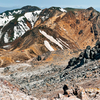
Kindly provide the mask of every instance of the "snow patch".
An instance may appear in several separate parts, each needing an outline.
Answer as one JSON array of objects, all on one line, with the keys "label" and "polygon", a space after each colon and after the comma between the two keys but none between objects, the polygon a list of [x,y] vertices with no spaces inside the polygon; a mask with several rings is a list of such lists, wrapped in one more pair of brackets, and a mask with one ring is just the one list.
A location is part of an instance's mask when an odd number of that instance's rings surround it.
[{"label": "snow patch", "polygon": [[16,26],[14,26],[14,36],[13,40],[14,40],[18,37],[21,37],[24,33],[30,29],[25,22],[23,18],[25,18],[25,16],[20,16],[22,17],[19,17],[17,21],[18,21],[18,25]]},{"label": "snow patch", "polygon": [[13,11],[12,15],[13,14],[21,14],[22,10],[17,10],[19,11]]},{"label": "snow patch", "polygon": [[60,7],[60,11],[65,12],[67,12],[65,9],[61,8]]},{"label": "snow patch", "polygon": [[14,19],[14,18],[13,14],[21,14],[22,10],[17,10],[19,11],[13,11],[12,13],[10,12],[9,11],[9,16],[5,14],[7,13],[3,13],[1,16],[0,14],[0,26],[4,26],[8,24],[10,21]]},{"label": "snow patch", "polygon": [[33,12],[35,13],[33,14],[38,14],[39,15],[40,14],[42,10],[37,10]]},{"label": "snow patch", "polygon": [[27,20],[31,22],[32,28],[33,28],[35,22],[37,21],[38,17],[37,15],[33,15],[32,12],[28,12],[23,15],[25,16]]},{"label": "snow patch", "polygon": [[59,46],[62,50],[63,48],[63,46],[55,39],[51,36],[46,33],[46,32],[39,30],[39,32],[52,42]]},{"label": "snow patch", "polygon": [[9,12],[9,15],[12,16],[12,14],[13,13]]},{"label": "snow patch", "polygon": [[60,27],[58,28],[62,31],[63,30],[67,33],[68,33],[66,29],[62,27]]},{"label": "snow patch", "polygon": [[4,43],[8,43],[9,41],[8,33],[7,32],[4,36]]},{"label": "snow patch", "polygon": [[0,31],[0,40],[2,36],[2,34],[1,29]]},{"label": "snow patch", "polygon": [[54,51],[54,50],[51,46],[47,40],[46,41],[45,39],[44,44],[49,51]]},{"label": "snow patch", "polygon": [[45,20],[45,16],[42,16],[41,18],[44,22]]},{"label": "snow patch", "polygon": [[65,48],[69,49],[69,46],[66,42],[59,38],[57,38],[58,42],[62,44]]},{"label": "snow patch", "polygon": [[59,40],[66,44],[68,46],[70,45],[66,43],[66,42],[59,38]]},{"label": "snow patch", "polygon": [[11,45],[7,45],[3,46],[4,49],[7,48],[11,47]]},{"label": "snow patch", "polygon": [[66,29],[62,28],[66,33],[68,33]]},{"label": "snow patch", "polygon": [[22,19],[26,17],[22,16],[20,17],[19,17],[17,21],[25,21]]},{"label": "snow patch", "polygon": [[17,59],[16,63],[20,63],[19,59],[18,61]]},{"label": "snow patch", "polygon": [[[29,30],[30,29],[24,21],[20,21],[22,22],[18,22],[19,26],[21,26],[24,30],[25,32]],[[23,34],[22,33],[22,35],[23,35]]]},{"label": "snow patch", "polygon": [[8,16],[8,17],[4,14],[0,16],[0,26],[4,26],[10,22],[10,21],[14,19],[14,17],[12,16]]},{"label": "snow patch", "polygon": [[13,40],[14,40],[18,37],[21,36],[22,33],[25,33],[21,31],[18,26],[14,26],[14,36]]},{"label": "snow patch", "polygon": [[[15,40],[16,38],[21,37],[26,31],[25,31],[25,27],[27,31],[29,29],[28,26],[24,26],[22,23],[19,24],[19,26],[14,26],[14,37],[13,40]],[[19,22],[18,22],[19,23]],[[27,27],[27,28],[26,27]]]},{"label": "snow patch", "polygon": [[24,13],[26,14],[24,16],[28,19],[26,20],[32,21],[33,16],[32,12],[26,12],[28,13]]},{"label": "snow patch", "polygon": [[43,16],[40,18],[44,21],[49,18],[49,14],[45,16]]}]

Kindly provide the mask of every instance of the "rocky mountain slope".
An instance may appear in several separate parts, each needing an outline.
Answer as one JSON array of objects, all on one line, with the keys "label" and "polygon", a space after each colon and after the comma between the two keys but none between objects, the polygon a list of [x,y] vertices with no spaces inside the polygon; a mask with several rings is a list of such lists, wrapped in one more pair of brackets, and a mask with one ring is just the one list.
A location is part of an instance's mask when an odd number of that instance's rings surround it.
[{"label": "rocky mountain slope", "polygon": [[[13,63],[17,61],[22,62],[47,52],[49,51],[64,50],[64,49],[71,50],[75,49],[80,50],[84,49],[89,45],[93,47],[98,39],[99,39],[99,33],[100,29],[99,27],[100,19],[99,21],[100,14],[96,10],[91,7],[87,9],[82,9],[76,10],[78,9],[73,9],[65,8],[65,9],[58,7],[54,7],[48,8],[41,10],[37,7],[33,7],[27,6],[20,9],[21,10],[14,11],[3,13],[1,16],[1,36],[0,40],[1,50],[1,57],[0,55],[1,62],[1,66],[5,66],[11,63]],[[17,59],[16,60],[12,58],[14,57]],[[68,10],[68,11],[65,10],[69,9]],[[6,53],[5,54],[5,55],[2,54]],[[16,11],[16,15],[15,13]]]}]

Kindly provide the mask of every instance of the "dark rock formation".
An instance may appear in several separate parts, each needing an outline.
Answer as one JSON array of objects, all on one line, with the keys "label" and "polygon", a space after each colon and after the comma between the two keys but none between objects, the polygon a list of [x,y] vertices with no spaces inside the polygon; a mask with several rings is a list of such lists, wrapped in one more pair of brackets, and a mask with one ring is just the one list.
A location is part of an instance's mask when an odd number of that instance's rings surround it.
[{"label": "dark rock formation", "polygon": [[67,89],[68,91],[68,86],[66,85],[63,86],[64,95],[69,93],[66,92]]},{"label": "dark rock formation", "polygon": [[97,41],[96,45],[92,48],[89,46],[87,46],[85,50],[83,51],[85,52],[81,52],[78,58],[74,57],[71,59],[70,60],[68,63],[68,66],[65,68],[69,68],[71,66],[77,66],[75,68],[79,67],[85,63],[87,63],[93,60],[95,60],[100,59],[100,41]]},{"label": "dark rock formation", "polygon": [[41,56],[39,55],[38,54],[37,60],[40,61],[41,60]]}]

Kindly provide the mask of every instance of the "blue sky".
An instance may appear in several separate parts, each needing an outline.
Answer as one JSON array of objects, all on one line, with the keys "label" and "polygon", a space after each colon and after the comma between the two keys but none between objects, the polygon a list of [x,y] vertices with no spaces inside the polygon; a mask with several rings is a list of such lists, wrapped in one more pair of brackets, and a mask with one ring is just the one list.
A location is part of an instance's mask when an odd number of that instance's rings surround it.
[{"label": "blue sky", "polygon": [[82,8],[86,8],[91,7],[91,6],[100,11],[100,0],[0,0],[0,7],[7,7],[11,8],[11,7],[15,8],[19,8],[27,5],[37,6],[41,8],[47,8],[53,6],[68,7]]}]

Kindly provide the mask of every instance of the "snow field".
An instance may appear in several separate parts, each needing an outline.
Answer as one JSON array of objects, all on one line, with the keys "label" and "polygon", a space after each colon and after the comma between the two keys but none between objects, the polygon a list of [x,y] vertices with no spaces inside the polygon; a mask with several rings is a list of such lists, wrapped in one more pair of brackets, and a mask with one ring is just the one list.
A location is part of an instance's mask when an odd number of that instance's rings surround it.
[{"label": "snow field", "polygon": [[54,51],[54,50],[51,46],[47,40],[46,41],[45,39],[44,44],[49,51]]},{"label": "snow field", "polygon": [[[14,36],[12,40],[14,40],[18,37],[22,36],[26,31],[30,30],[30,29],[25,22],[24,19],[25,17],[31,24],[33,29],[34,25],[34,24],[37,20],[38,19],[37,15],[38,14],[42,11],[40,10],[41,11],[37,11],[33,12],[37,14],[35,15],[31,12],[28,12],[24,14],[24,16],[19,17],[17,21],[18,21],[18,25],[16,26],[14,26]],[[10,21],[14,19],[15,18],[11,15],[14,13],[17,13],[15,14],[19,13],[20,15],[21,11],[22,10],[17,10],[19,11],[15,11],[12,13],[9,12],[9,16],[7,16],[4,12],[1,16],[0,14],[0,26],[4,26],[3,27],[9,23]],[[4,42],[7,43],[12,41],[9,41],[8,33],[7,32],[4,36]],[[2,36],[2,29],[4,28],[1,28],[0,32],[0,36]]]},{"label": "snow field", "polygon": [[46,33],[46,32],[39,30],[39,32],[52,42],[59,46],[62,50],[63,48],[63,46],[55,39],[51,36]]}]

